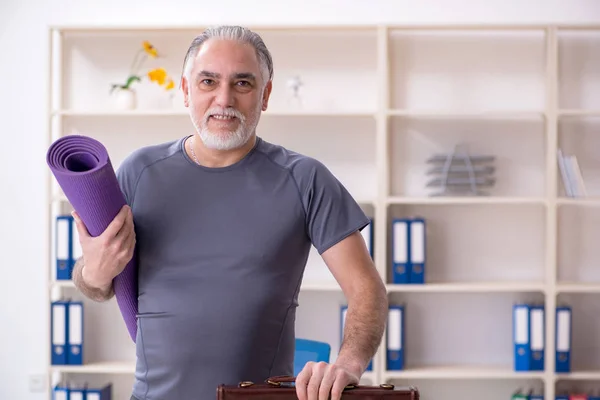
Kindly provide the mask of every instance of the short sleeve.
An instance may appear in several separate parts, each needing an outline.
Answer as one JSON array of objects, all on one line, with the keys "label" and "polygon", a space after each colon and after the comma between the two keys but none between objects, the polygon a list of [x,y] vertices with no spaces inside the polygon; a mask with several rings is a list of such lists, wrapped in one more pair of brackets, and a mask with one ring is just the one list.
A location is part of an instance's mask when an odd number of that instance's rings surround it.
[{"label": "short sleeve", "polygon": [[136,168],[136,164],[133,160],[133,154],[123,160],[116,170],[116,177],[121,190],[125,198],[126,204],[133,208],[133,203],[135,188],[139,174],[139,168]]},{"label": "short sleeve", "polygon": [[320,254],[355,232],[361,230],[371,222],[359,205],[343,185],[326,166],[316,160],[307,158],[300,169],[302,176],[299,181],[304,183],[300,186],[303,204],[306,214],[306,225],[309,237],[314,246]]}]

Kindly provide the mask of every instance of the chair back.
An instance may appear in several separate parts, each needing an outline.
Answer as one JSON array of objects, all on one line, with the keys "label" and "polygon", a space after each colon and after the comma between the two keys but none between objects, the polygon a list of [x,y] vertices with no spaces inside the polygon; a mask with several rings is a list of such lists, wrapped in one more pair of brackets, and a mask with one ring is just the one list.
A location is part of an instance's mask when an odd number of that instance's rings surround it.
[{"label": "chair back", "polygon": [[297,376],[308,362],[312,361],[317,362],[329,362],[331,350],[331,346],[327,343],[308,339],[296,338],[295,343],[294,372],[294,376]]}]

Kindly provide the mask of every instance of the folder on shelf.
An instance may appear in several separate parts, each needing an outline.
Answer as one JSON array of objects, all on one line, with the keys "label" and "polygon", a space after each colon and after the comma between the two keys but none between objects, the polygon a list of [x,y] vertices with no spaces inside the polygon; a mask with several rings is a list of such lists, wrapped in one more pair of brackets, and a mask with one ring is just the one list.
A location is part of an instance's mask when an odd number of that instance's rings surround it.
[{"label": "folder on shelf", "polygon": [[409,262],[411,269],[409,276],[410,283],[422,284],[425,283],[425,266],[426,250],[425,252],[426,245],[425,222],[424,218],[415,218],[410,221],[409,228],[410,226],[409,243],[410,244],[409,251]]},{"label": "folder on shelf", "polygon": [[83,365],[83,303],[75,301],[76,302],[69,302],[68,307],[69,307],[68,314],[69,315],[68,322],[68,344],[67,361],[69,365]]},{"label": "folder on shelf", "polygon": [[389,306],[387,334],[387,370],[391,371],[404,369],[404,306],[400,305]]},{"label": "folder on shelf", "polygon": [[[347,312],[347,307],[348,306],[344,305],[340,307],[340,349],[341,347],[341,343],[343,343],[344,331]],[[372,371],[373,367],[373,360],[371,360],[368,365],[366,369],[366,371]]]},{"label": "folder on shelf", "polygon": [[569,395],[565,395],[561,394],[555,396],[555,400],[569,400]]},{"label": "folder on shelf", "polygon": [[568,306],[558,306],[556,309],[556,332],[555,341],[556,339],[555,348],[555,372],[560,373],[571,372],[571,354],[572,314],[572,309]]},{"label": "folder on shelf", "polygon": [[409,251],[410,229],[410,220],[406,218],[395,218],[392,223],[392,282],[395,284],[405,284],[410,283],[410,273],[411,267],[409,263]]},{"label": "folder on shelf", "polygon": [[68,333],[67,329],[68,323],[68,302],[63,300],[59,300],[51,303],[51,353],[51,361],[52,365],[67,365],[68,363],[67,355]]},{"label": "folder on shelf", "polygon": [[545,366],[545,311],[543,305],[531,305],[530,310],[531,339],[530,341],[531,363],[530,367],[532,371],[543,371]]},{"label": "folder on shelf", "polygon": [[86,391],[85,387],[70,387],[69,390],[69,400],[87,400],[86,397]]},{"label": "folder on shelf", "polygon": [[73,220],[71,216],[63,215],[56,216],[55,225],[55,247],[56,269],[56,280],[67,280],[71,279],[72,244]]},{"label": "folder on shelf", "polygon": [[58,384],[53,389],[53,400],[69,400],[70,390],[66,385]]},{"label": "folder on shelf", "polygon": [[78,231],[74,220],[72,216],[70,216],[72,223],[71,249],[70,266],[70,271],[69,275],[72,277],[76,261],[83,255]]},{"label": "folder on shelf", "polygon": [[86,393],[86,400],[111,400],[112,396],[112,384],[108,384],[103,387],[99,388],[87,388]]},{"label": "folder on shelf", "polygon": [[540,394],[532,394],[529,396],[529,400],[544,400],[544,395]]},{"label": "folder on shelf", "polygon": [[514,354],[514,371],[529,371],[531,366],[530,335],[530,306],[527,304],[515,304],[513,307],[513,332]]},{"label": "folder on shelf", "polygon": [[360,231],[365,241],[367,248],[372,259],[374,258],[374,240],[373,236],[374,232],[373,227],[373,220],[371,217],[370,221],[372,221]]}]

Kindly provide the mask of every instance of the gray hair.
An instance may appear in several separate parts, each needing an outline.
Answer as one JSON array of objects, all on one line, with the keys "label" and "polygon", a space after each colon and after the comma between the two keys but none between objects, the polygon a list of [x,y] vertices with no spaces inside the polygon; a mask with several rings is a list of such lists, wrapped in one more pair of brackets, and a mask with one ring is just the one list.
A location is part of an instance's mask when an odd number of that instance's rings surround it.
[{"label": "gray hair", "polygon": [[239,26],[230,26],[226,25],[208,28],[199,35],[194,38],[185,56],[183,68],[183,74],[189,81],[192,67],[192,61],[196,56],[203,43],[209,39],[214,38],[231,40],[235,40],[243,43],[252,45],[256,52],[260,64],[263,80],[265,84],[273,78],[273,64],[272,57],[268,49],[260,35],[246,28]]}]

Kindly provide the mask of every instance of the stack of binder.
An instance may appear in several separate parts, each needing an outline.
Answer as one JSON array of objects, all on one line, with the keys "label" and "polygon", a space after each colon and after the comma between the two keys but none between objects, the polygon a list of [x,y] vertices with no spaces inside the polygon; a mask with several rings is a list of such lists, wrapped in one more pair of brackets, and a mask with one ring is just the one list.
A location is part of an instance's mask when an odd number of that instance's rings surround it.
[{"label": "stack of binder", "polygon": [[395,218],[392,223],[392,282],[395,284],[425,284],[426,243],[426,226],[425,219],[421,217],[413,218]]},{"label": "stack of binder", "polygon": [[53,400],[112,400],[112,383],[99,388],[93,388],[83,384],[83,387],[73,387],[72,385],[61,384],[54,386],[53,393]]},{"label": "stack of binder", "polygon": [[[513,305],[513,332],[514,354],[514,371],[545,371],[545,309],[544,305],[522,303]],[[560,306],[556,308],[555,367],[556,372],[570,372],[571,366],[570,360],[571,338],[571,308],[566,306]]]},{"label": "stack of binder", "polygon": [[595,391],[591,391],[588,393],[578,391],[578,392],[565,393],[564,391],[560,391],[560,394],[555,395],[555,400],[600,400],[600,389]]},{"label": "stack of binder", "polygon": [[74,218],[70,215],[58,215],[55,220],[55,247],[56,269],[56,280],[68,280],[72,279],[72,273],[76,260],[81,257],[82,253],[77,229],[75,225]]},{"label": "stack of binder", "polygon": [[84,316],[83,305],[82,301],[61,300],[51,302],[51,361],[52,365],[83,365],[83,324]]}]

